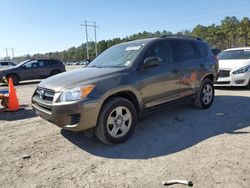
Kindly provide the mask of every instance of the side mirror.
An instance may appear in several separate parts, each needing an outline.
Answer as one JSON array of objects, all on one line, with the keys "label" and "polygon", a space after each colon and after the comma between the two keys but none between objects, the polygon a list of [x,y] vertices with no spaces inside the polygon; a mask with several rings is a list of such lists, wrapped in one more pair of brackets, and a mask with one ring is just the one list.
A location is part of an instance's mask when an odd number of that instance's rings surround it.
[{"label": "side mirror", "polygon": [[23,65],[23,69],[27,69],[26,65]]},{"label": "side mirror", "polygon": [[149,57],[144,60],[144,64],[143,67],[145,68],[157,66],[160,64],[160,61],[158,57]]}]

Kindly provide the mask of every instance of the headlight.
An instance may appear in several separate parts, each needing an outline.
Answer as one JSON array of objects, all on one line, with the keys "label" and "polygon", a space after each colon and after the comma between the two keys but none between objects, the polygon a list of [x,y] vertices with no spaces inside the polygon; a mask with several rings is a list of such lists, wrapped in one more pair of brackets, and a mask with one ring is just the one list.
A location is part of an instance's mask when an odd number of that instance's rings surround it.
[{"label": "headlight", "polygon": [[60,97],[60,102],[73,101],[79,100],[85,98],[90,94],[93,89],[94,89],[95,85],[86,85],[88,86],[83,86],[77,87],[63,91]]},{"label": "headlight", "polygon": [[250,73],[250,66],[246,66],[244,67],[243,67],[233,72],[233,74],[238,74],[245,73],[249,71]]}]

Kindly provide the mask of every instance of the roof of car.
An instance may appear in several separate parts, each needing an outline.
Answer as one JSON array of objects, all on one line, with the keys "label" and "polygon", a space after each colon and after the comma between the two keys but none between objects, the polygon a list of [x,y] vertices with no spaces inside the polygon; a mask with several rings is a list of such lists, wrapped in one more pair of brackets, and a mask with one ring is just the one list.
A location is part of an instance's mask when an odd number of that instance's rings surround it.
[{"label": "roof of car", "polygon": [[238,48],[232,48],[224,50],[225,51],[239,50],[250,50],[250,47],[240,47]]},{"label": "roof of car", "polygon": [[165,39],[175,40],[177,39],[186,40],[190,40],[205,41],[200,38],[191,36],[183,35],[163,35],[159,37],[155,37],[143,39],[139,39],[126,42],[120,43],[121,45],[124,44],[134,43],[139,42],[143,42],[147,43],[151,41]]}]

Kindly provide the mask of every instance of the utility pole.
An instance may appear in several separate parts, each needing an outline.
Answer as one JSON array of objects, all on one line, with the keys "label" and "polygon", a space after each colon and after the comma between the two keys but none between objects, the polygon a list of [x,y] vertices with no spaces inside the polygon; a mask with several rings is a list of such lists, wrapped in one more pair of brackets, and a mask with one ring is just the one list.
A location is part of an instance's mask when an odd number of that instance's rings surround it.
[{"label": "utility pole", "polygon": [[14,50],[15,49],[11,48],[12,52],[12,58],[14,58]]},{"label": "utility pole", "polygon": [[87,57],[88,61],[89,59],[89,54],[88,41],[88,31],[87,26],[88,28],[87,23],[87,22],[85,19],[85,24],[86,38],[86,43]]},{"label": "utility pole", "polygon": [[8,58],[8,48],[4,49],[6,50],[6,58]]},{"label": "utility pole", "polygon": [[[95,52],[96,56],[98,55],[97,42],[96,32],[96,28],[100,26],[96,26],[96,22],[89,21],[85,20],[83,25],[82,23],[80,26],[85,26],[86,40],[86,44],[87,58],[89,61],[89,53],[88,38],[88,27],[92,27],[94,28],[95,40]],[[88,22],[90,22],[94,23],[94,25],[88,24]]]},{"label": "utility pole", "polygon": [[95,49],[96,57],[98,55],[97,46],[97,40],[96,33],[96,29],[97,25],[96,27],[96,22],[94,22],[94,26],[95,40]]}]

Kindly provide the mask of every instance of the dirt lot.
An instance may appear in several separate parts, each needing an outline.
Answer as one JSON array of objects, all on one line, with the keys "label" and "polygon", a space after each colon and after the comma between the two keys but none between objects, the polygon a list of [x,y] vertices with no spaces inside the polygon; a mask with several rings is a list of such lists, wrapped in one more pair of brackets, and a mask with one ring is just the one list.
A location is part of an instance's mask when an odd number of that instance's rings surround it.
[{"label": "dirt lot", "polygon": [[[38,82],[26,82],[16,87],[20,102],[26,109],[13,113],[8,113],[0,109],[0,187],[104,187],[163,187],[160,182],[171,179],[189,179],[193,181],[195,187],[250,187],[250,91],[245,89],[230,89],[220,88],[216,90],[216,96],[213,106],[207,110],[199,110],[187,105],[178,106],[175,110],[163,110],[140,119],[133,135],[127,142],[116,146],[107,146],[99,142],[94,136],[64,131],[36,116],[30,106],[31,96]],[[170,187],[185,187],[179,184]]]}]

